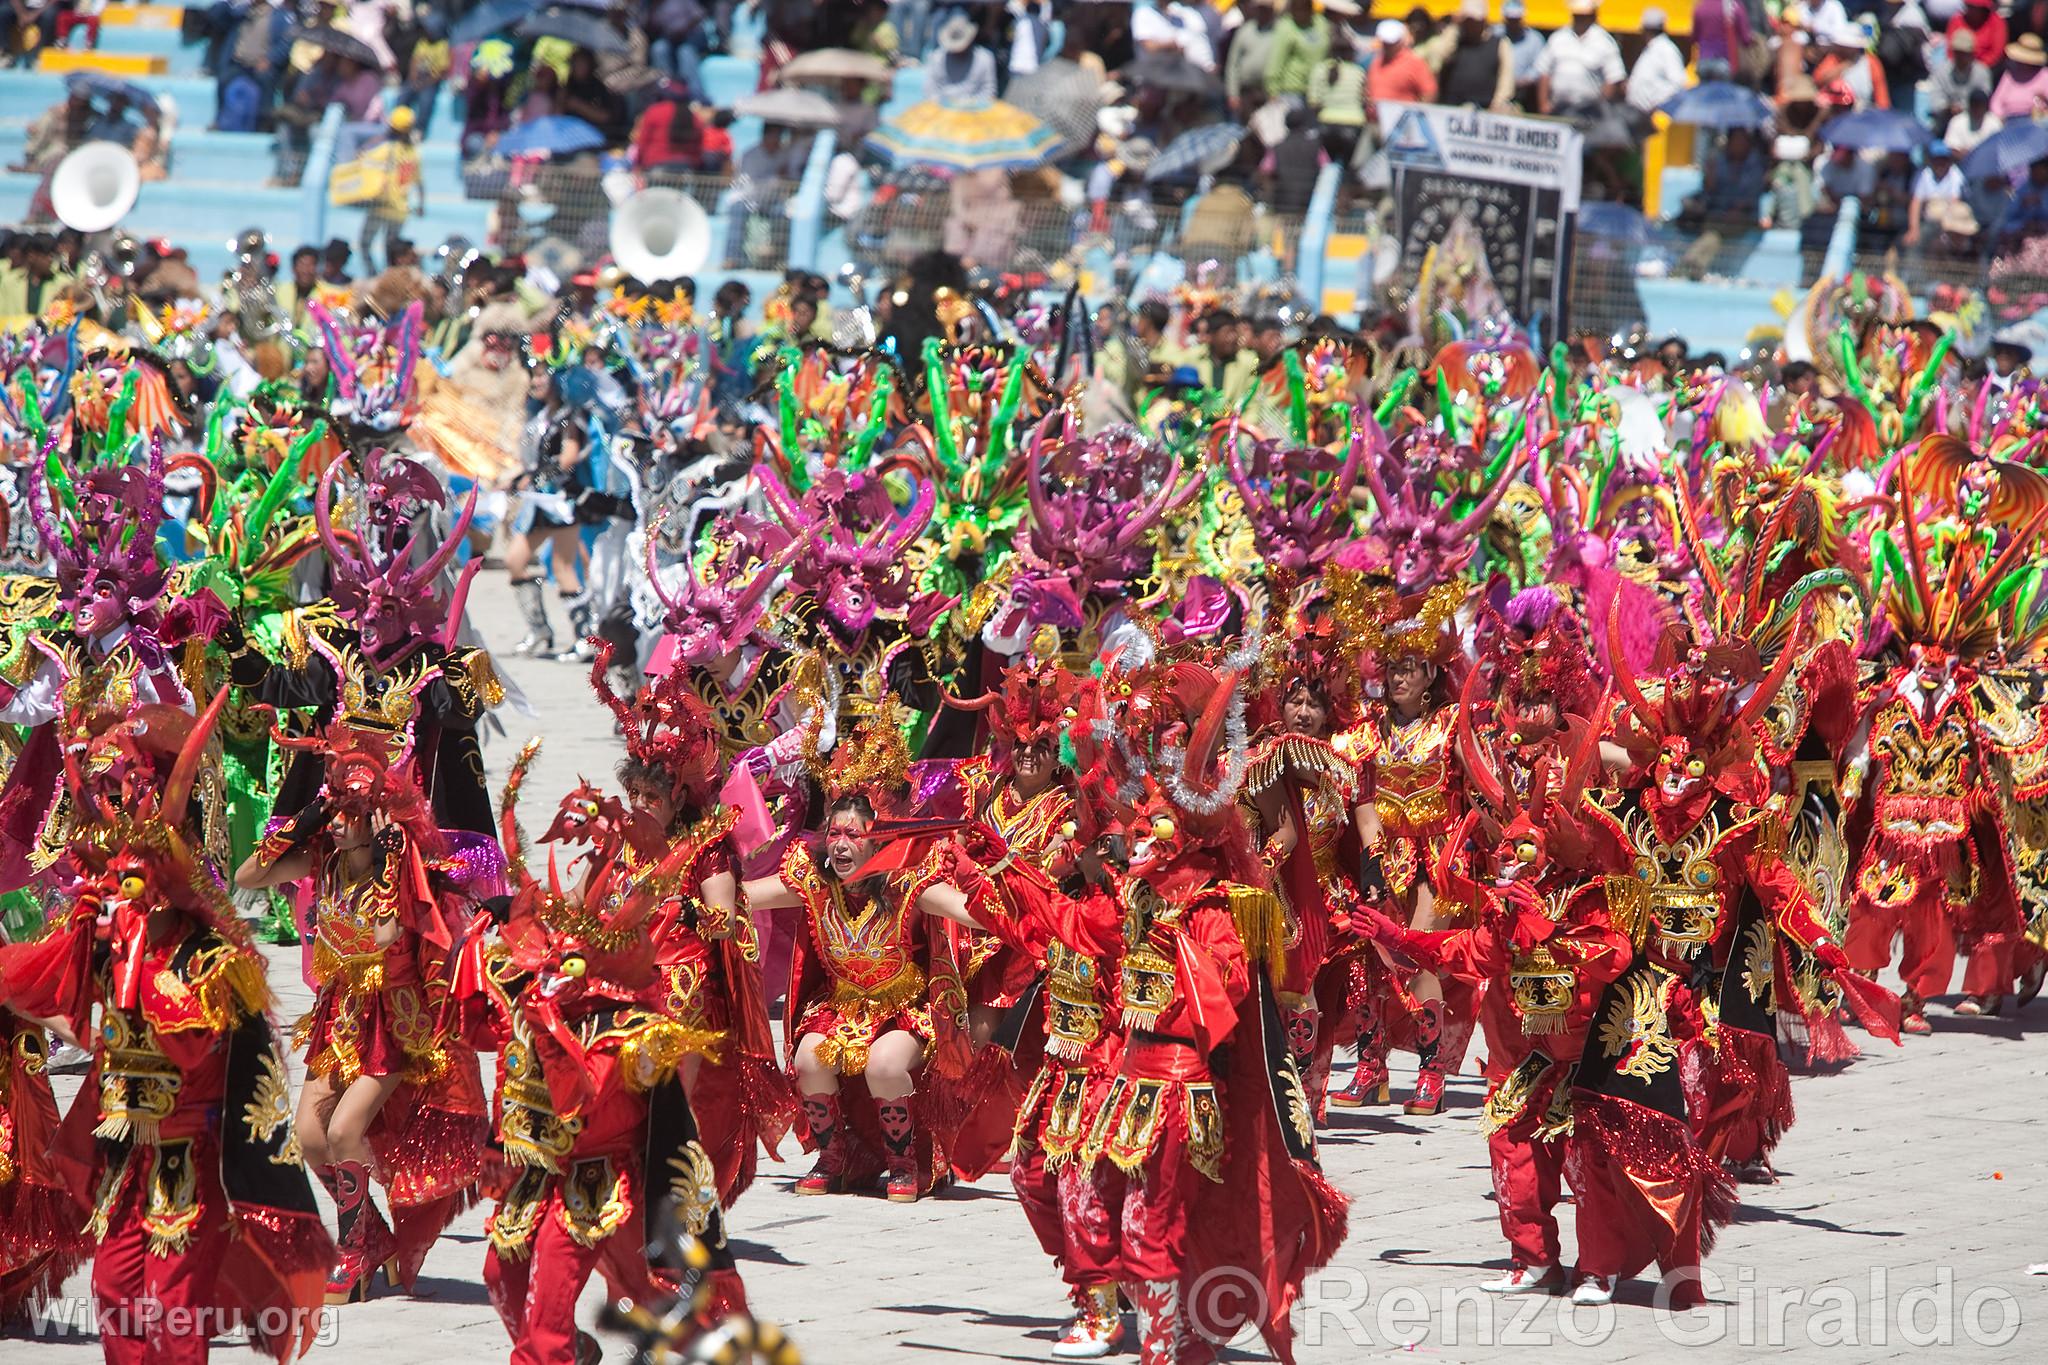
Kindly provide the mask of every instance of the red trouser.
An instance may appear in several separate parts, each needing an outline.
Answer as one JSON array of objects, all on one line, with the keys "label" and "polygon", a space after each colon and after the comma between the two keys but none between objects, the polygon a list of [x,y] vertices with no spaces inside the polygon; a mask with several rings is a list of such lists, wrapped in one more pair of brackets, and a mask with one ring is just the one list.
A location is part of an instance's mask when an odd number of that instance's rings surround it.
[{"label": "red trouser", "polygon": [[[1649,1196],[1633,1182],[1615,1158],[1600,1143],[1575,1137],[1573,1144],[1573,1186],[1577,1200],[1578,1268],[1585,1273],[1621,1278],[1638,1274],[1655,1261],[1672,1287],[1672,1304],[1686,1308],[1699,1301],[1699,1273],[1703,1210],[1697,1197],[1662,1213]],[[1666,1221],[1667,1212],[1676,1214],[1677,1226]],[[1666,1200],[1676,1195],[1675,1189],[1658,1196]]]},{"label": "red trouser", "polygon": [[214,1305],[217,1275],[231,1236],[215,1156],[195,1143],[193,1164],[198,1218],[182,1251],[166,1256],[151,1254],[142,1217],[151,1185],[153,1150],[139,1146],[133,1151],[123,1190],[95,1258],[91,1282],[98,1309],[103,1352],[108,1365],[200,1365],[208,1359],[210,1336],[233,1325]]},{"label": "red trouser", "polygon": [[625,1225],[593,1247],[581,1246],[561,1224],[559,1197],[551,1194],[524,1259],[501,1256],[494,1247],[487,1255],[484,1281],[513,1341],[511,1365],[573,1365],[576,1358],[576,1305],[592,1271],[602,1272],[611,1296],[643,1300],[656,1291],[648,1271],[638,1217],[630,1217]]},{"label": "red trouser", "polygon": [[[1880,905],[1860,896],[1852,903],[1843,947],[1846,956],[1858,971],[1874,974],[1888,965],[1893,936],[1903,935],[1899,972],[1909,990],[1924,999],[1944,994],[1949,987],[1956,951],[1952,929],[1942,904],[1942,882],[1938,877],[1925,876],[1914,899],[1898,905]],[[1987,993],[2003,991],[2002,985]]]},{"label": "red trouser", "polygon": [[1552,1212],[1560,1197],[1567,1149],[1563,1141],[1539,1141],[1530,1136],[1541,1115],[1525,1114],[1488,1136],[1489,1152],[1500,1223],[1515,1262],[1524,1266],[1550,1267],[1560,1264],[1559,1228]]},{"label": "red trouser", "polygon": [[1135,1177],[1104,1158],[1090,1167],[1072,1163],[1062,1170],[1059,1184],[1066,1242],[1068,1283],[1076,1284],[1145,1281],[1178,1281],[1185,1260],[1186,1208],[1196,1181],[1203,1178],[1187,1162],[1182,1134],[1168,1126]]},{"label": "red trouser", "polygon": [[1070,1284],[1074,1283],[1060,1201],[1058,1173],[1046,1167],[1043,1150],[1034,1144],[1027,1150],[1012,1157],[1010,1173],[1012,1183],[1025,1216],[1045,1253],[1061,1263],[1064,1276]]}]

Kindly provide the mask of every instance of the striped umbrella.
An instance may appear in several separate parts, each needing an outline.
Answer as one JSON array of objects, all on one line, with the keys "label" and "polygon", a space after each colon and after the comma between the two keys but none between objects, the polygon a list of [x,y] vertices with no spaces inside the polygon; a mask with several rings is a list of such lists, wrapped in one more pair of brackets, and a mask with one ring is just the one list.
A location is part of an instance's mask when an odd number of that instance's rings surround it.
[{"label": "striped umbrella", "polygon": [[1061,144],[1060,134],[1042,120],[1001,100],[975,106],[950,106],[926,100],[911,107],[867,136],[864,146],[896,165],[911,164],[959,172],[993,169],[1021,170],[1037,166],[1049,159]]},{"label": "striped umbrella", "polygon": [[1097,131],[1097,116],[1102,104],[1103,77],[1070,60],[1055,57],[1031,72],[1014,79],[1007,92],[1010,103],[1048,122],[1062,136],[1064,149],[1075,150],[1093,145]]},{"label": "striped umbrella", "polygon": [[1152,182],[1196,174],[1215,174],[1231,163],[1244,139],[1246,128],[1235,123],[1218,123],[1197,128],[1177,136],[1144,172],[1145,181]]}]

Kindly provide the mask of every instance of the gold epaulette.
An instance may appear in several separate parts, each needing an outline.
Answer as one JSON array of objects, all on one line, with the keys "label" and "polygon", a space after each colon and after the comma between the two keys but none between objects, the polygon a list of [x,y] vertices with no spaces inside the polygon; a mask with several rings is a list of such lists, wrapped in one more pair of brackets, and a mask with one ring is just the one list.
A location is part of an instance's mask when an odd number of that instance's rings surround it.
[{"label": "gold epaulette", "polygon": [[1653,926],[1648,889],[1643,882],[1630,875],[1616,874],[1603,878],[1609,918],[1614,927],[1626,935],[1638,950],[1644,945]]},{"label": "gold epaulette", "polygon": [[1231,884],[1226,887],[1229,911],[1240,940],[1249,958],[1262,963],[1271,971],[1276,973],[1283,969],[1286,947],[1286,919],[1284,907],[1279,897],[1270,890],[1240,884]]}]

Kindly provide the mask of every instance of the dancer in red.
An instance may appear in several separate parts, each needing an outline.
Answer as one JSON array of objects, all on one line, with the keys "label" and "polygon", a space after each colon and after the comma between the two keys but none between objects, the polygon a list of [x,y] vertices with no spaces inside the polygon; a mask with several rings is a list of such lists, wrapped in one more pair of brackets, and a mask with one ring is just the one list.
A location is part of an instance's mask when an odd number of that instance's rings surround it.
[{"label": "dancer in red", "polygon": [[154,705],[86,718],[68,752],[76,823],[69,856],[76,873],[68,910],[38,942],[0,949],[0,1006],[89,1043],[94,1064],[56,1139],[53,1154],[66,1183],[91,1210],[84,1223],[97,1247],[92,1279],[102,1346],[110,1365],[194,1365],[207,1359],[212,1335],[245,1326],[256,1346],[283,1361],[311,1345],[333,1244],[322,1226],[293,1136],[285,1066],[269,1024],[262,959],[244,937],[225,890],[194,850],[201,844],[189,800],[208,737],[227,694],[224,690],[199,720],[173,706]]},{"label": "dancer in red", "polygon": [[[1463,907],[1440,907],[1433,879],[1448,836],[1461,816],[1462,787],[1454,771],[1453,737],[1458,715],[1446,669],[1456,650],[1453,616],[1466,595],[1459,585],[1443,584],[1417,597],[1402,598],[1387,581],[1334,569],[1327,575],[1333,615],[1377,671],[1383,698],[1366,707],[1366,720],[1337,745],[1359,764],[1361,793],[1355,821],[1363,845],[1358,890],[1367,899],[1390,898],[1413,927],[1426,931],[1452,925]],[[1427,966],[1407,980],[1356,981],[1360,1064],[1347,1088],[1330,1096],[1331,1105],[1355,1108],[1385,1097],[1388,1046],[1411,1044],[1419,1060],[1415,1093],[1404,1107],[1411,1114],[1436,1114],[1441,1107],[1445,1075],[1461,1061],[1472,1027],[1473,1001],[1468,989],[1455,983],[1448,991]]]},{"label": "dancer in red", "polygon": [[[630,886],[616,879],[616,850],[599,841],[590,860],[587,899],[524,875],[523,856],[514,864],[522,882],[496,941],[485,943],[488,915],[471,924],[455,977],[465,1034],[479,1047],[494,1047],[501,1057],[498,1133],[510,1179],[487,1225],[486,1285],[512,1340],[514,1365],[571,1365],[597,1354],[597,1343],[576,1328],[576,1304],[592,1273],[602,1274],[610,1298],[643,1302],[676,1289],[649,1261],[649,1245],[660,1237],[659,1212],[670,1203],[680,1230],[700,1240],[710,1253],[713,1291],[700,1309],[711,1322],[744,1307],[744,1295],[725,1238],[717,1168],[701,1141],[681,1074],[684,1061],[713,1047],[719,1039],[671,1013],[663,928],[652,915],[666,899],[651,877]],[[556,823],[600,813],[580,789],[572,793]]]},{"label": "dancer in red", "polygon": [[[314,878],[314,1007],[295,1029],[308,1061],[297,1118],[305,1158],[335,1198],[340,1255],[327,1288],[331,1303],[366,1298],[380,1266],[389,1284],[411,1285],[426,1254],[480,1170],[484,1111],[478,1060],[444,1029],[445,957],[451,941],[445,904],[456,895],[448,844],[435,824],[403,747],[404,733],[365,729],[344,719],[317,742],[280,736],[279,743],[324,754],[327,776],[320,797],[265,839],[236,874],[237,885],[256,889]],[[372,1176],[386,1185],[397,1227],[377,1208]]]},{"label": "dancer in red", "polygon": [[757,913],[793,906],[802,910],[810,942],[796,944],[786,1010],[788,1051],[803,1106],[803,1132],[819,1159],[797,1186],[800,1195],[821,1195],[859,1187],[883,1169],[890,1201],[914,1202],[948,1169],[947,1135],[934,1122],[933,1103],[919,1101],[920,1081],[962,1076],[967,1057],[965,992],[949,935],[918,912],[926,896],[958,905],[959,893],[945,886],[946,865],[937,848],[920,855],[921,840],[905,838],[884,847],[890,824],[916,811],[900,707],[886,699],[834,751],[821,780],[828,800],[820,850],[792,843],[777,876],[747,882],[744,900]]}]

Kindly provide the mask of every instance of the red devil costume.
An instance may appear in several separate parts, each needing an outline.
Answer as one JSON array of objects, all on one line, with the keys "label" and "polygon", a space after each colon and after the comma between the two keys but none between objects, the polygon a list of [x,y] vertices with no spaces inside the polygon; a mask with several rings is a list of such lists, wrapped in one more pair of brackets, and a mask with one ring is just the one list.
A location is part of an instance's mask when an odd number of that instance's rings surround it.
[{"label": "red devil costume", "polygon": [[[404,746],[406,733],[357,715],[334,723],[319,741],[277,736],[282,745],[324,755],[326,778],[320,796],[262,842],[253,860],[260,870],[296,854],[312,868],[315,1004],[294,1030],[310,1076],[324,1078],[338,1096],[363,1076],[403,1078],[377,1113],[368,1135],[377,1166],[341,1158],[317,1172],[336,1200],[340,1250],[328,1291],[335,1302],[364,1296],[378,1267],[410,1288],[430,1246],[467,1199],[481,1167],[486,1120],[478,1059],[445,1028],[449,922],[465,887],[496,888],[497,851],[473,839],[457,847],[437,829]],[[351,874],[348,854],[335,843],[338,817],[362,828],[382,817],[363,872]],[[389,1224],[376,1205],[371,1176],[384,1183],[392,1212]]]},{"label": "red devil costume", "polygon": [[[786,1013],[786,1046],[791,1066],[810,1038],[818,1066],[842,1079],[835,1093],[803,1093],[800,1133],[819,1154],[817,1164],[797,1185],[799,1194],[822,1194],[859,1187],[886,1169],[888,1197],[898,1201],[916,1200],[948,1171],[950,1124],[944,1122],[937,1081],[960,1079],[967,1065],[966,996],[950,934],[918,911],[919,900],[945,880],[948,861],[922,839],[905,837],[886,847],[869,868],[848,869],[844,878],[801,842],[787,850],[778,877],[749,884],[749,902],[760,907],[778,893],[794,899],[802,912],[809,942],[799,939],[793,954]],[[864,802],[881,830],[922,806],[912,785],[901,710],[887,699],[848,737],[840,739],[822,776],[830,819],[849,802]],[[907,1036],[922,1044],[920,1095],[871,1096],[866,1077],[873,1045],[890,1035]]]},{"label": "red devil costume", "polygon": [[[1098,890],[1046,926],[1072,936],[1062,986],[1080,1011],[1120,1005],[1124,1040],[1116,1070],[1087,1124],[1077,1157],[1059,1171],[1069,1283],[1117,1281],[1141,1312],[1141,1359],[1148,1365],[1211,1360],[1214,1346],[1253,1322],[1282,1361],[1292,1357],[1288,1316],[1305,1274],[1326,1261],[1343,1239],[1345,1203],[1314,1166],[1313,1120],[1272,992],[1271,974],[1284,960],[1284,920],[1237,804],[1247,759],[1241,668],[1158,661],[1149,640],[1129,637],[1117,644],[1095,695],[1074,723],[1089,781],[1104,783],[1128,809],[1129,864],[1111,879],[1113,907]],[[1263,1292],[1232,1316],[1186,1295],[1221,1265],[1255,1278]]]},{"label": "red devil costume", "polygon": [[243,938],[222,884],[195,854],[186,811],[204,748],[226,696],[223,691],[199,720],[174,707],[150,705],[98,727],[93,741],[69,750],[70,783],[82,818],[69,854],[78,875],[70,909],[39,942],[0,950],[0,1003],[18,1014],[58,1019],[93,1046],[93,1067],[54,1144],[66,1185],[90,1204],[87,1232],[98,1244],[93,1275],[103,1349],[111,1362],[200,1362],[212,1335],[243,1325],[260,1348],[283,1360],[310,1346],[333,1245],[321,1224],[293,1134],[285,1066],[269,1024],[262,960]]},{"label": "red devil costume", "polygon": [[[721,1204],[728,1208],[753,1181],[762,1148],[773,1154],[795,1117],[796,1101],[777,1055],[761,980],[760,943],[752,919],[738,907],[739,856],[733,840],[738,812],[718,799],[723,770],[719,724],[678,668],[642,688],[630,704],[617,697],[606,680],[611,648],[600,644],[591,672],[592,686],[617,719],[626,742],[629,769],[664,790],[671,817],[667,828],[651,828],[645,816],[622,820],[614,867],[600,873],[618,888],[651,890],[658,898],[651,915],[665,1013],[696,1033],[718,1040],[686,1066],[685,1077],[701,1137],[717,1168]],[[717,878],[723,897],[708,896],[705,887]]]},{"label": "red devil costume", "polygon": [[[679,1228],[709,1249],[717,1288],[706,1310],[716,1316],[745,1302],[725,1239],[716,1168],[699,1135],[679,1069],[687,1057],[707,1051],[718,1039],[668,1012],[669,983],[660,966],[661,936],[649,918],[660,892],[606,881],[597,866],[596,899],[578,899],[524,876],[497,942],[483,944],[487,915],[471,926],[456,979],[466,1030],[475,1045],[496,1047],[501,1063],[497,1131],[510,1181],[487,1225],[486,1285],[512,1340],[514,1365],[571,1365],[596,1347],[575,1326],[576,1302],[593,1272],[603,1275],[610,1297],[642,1301],[673,1288],[650,1263],[647,1246],[660,1234],[656,1211],[671,1200]],[[570,798],[580,812],[586,803],[579,791]]]}]

